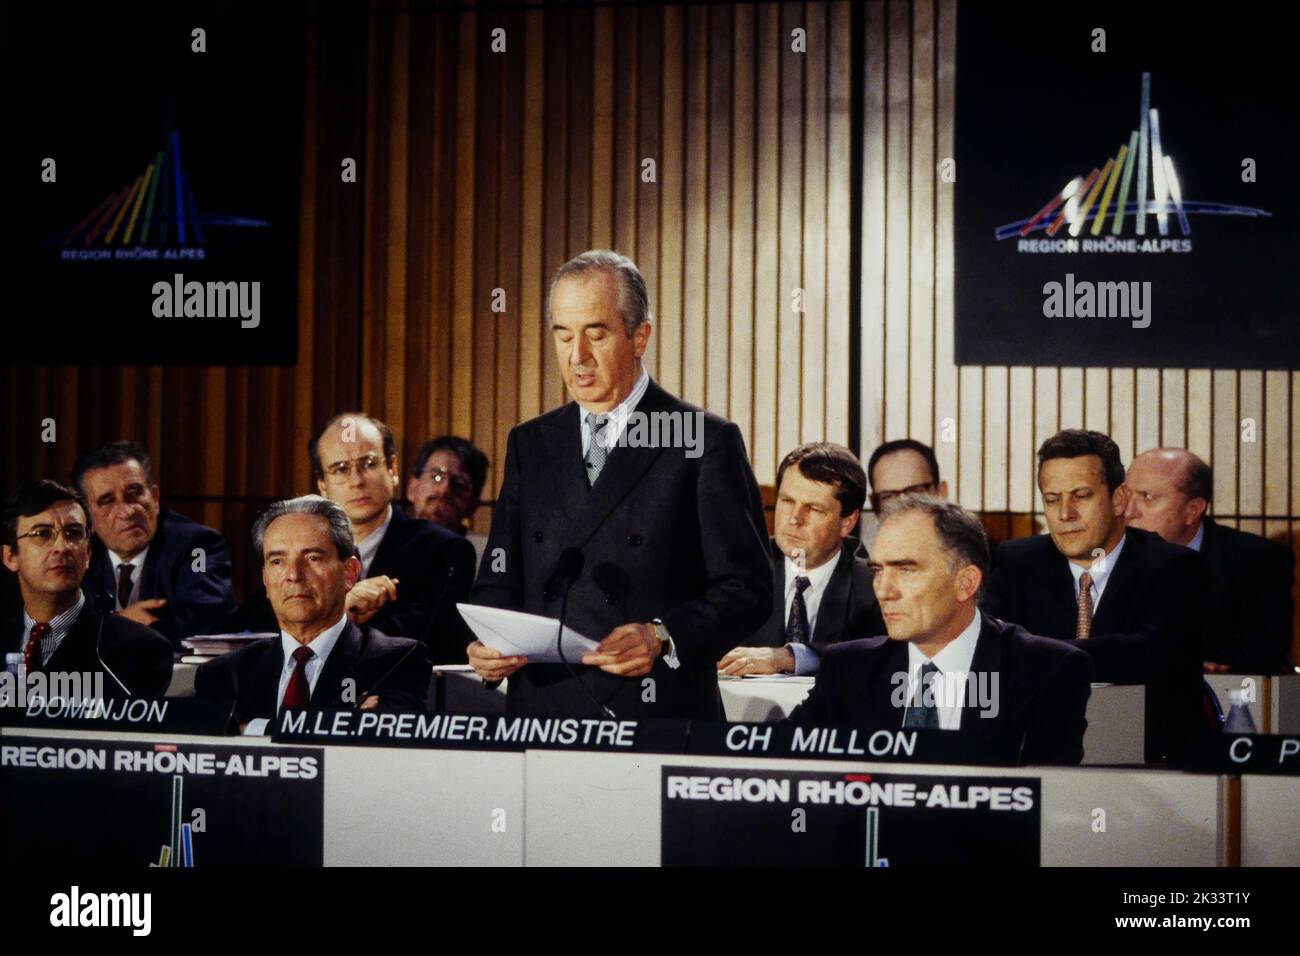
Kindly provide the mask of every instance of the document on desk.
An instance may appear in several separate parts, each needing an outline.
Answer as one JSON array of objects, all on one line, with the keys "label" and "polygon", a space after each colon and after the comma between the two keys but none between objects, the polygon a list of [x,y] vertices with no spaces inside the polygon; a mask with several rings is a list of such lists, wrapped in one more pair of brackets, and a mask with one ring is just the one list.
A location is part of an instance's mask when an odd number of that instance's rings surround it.
[{"label": "document on desk", "polygon": [[[487,646],[495,649],[507,656],[527,656],[531,663],[561,663],[561,658],[557,652],[557,632],[559,625],[558,619],[481,605],[458,603],[457,608],[478,639]],[[583,655],[596,649],[598,643],[565,625],[561,641],[564,657],[569,664],[578,664]]]}]

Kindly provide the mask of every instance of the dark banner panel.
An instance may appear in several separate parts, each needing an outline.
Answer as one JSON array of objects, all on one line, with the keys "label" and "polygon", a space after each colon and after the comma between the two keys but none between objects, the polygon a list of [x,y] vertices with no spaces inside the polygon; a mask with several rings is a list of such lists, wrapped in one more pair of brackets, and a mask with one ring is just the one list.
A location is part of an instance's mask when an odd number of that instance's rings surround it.
[{"label": "dark banner panel", "polygon": [[959,365],[1300,369],[1300,198],[1289,171],[1300,148],[1300,90],[1283,67],[1291,58],[1286,33],[1259,17],[1195,17],[1176,4],[1032,5],[962,3],[959,8],[954,164],[937,172],[955,188],[956,358]]},{"label": "dark banner panel", "polygon": [[3,170],[8,192],[2,254],[6,273],[6,363],[35,365],[114,364],[285,364],[296,359],[296,251],[304,22],[291,6],[182,6],[147,4],[94,6],[15,5],[3,13]]}]

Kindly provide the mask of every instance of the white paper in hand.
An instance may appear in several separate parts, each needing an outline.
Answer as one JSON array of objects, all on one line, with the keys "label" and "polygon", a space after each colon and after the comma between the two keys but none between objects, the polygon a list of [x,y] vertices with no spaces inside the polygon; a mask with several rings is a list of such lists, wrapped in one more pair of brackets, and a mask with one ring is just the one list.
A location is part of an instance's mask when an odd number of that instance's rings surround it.
[{"label": "white paper in hand", "polygon": [[[478,639],[485,645],[499,651],[506,656],[527,656],[530,663],[561,663],[561,658],[557,653],[556,640],[559,623],[557,619],[487,606],[458,603],[457,608]],[[578,664],[583,655],[596,649],[598,642],[578,633],[566,625],[563,630],[562,645],[565,658],[570,664]]]}]

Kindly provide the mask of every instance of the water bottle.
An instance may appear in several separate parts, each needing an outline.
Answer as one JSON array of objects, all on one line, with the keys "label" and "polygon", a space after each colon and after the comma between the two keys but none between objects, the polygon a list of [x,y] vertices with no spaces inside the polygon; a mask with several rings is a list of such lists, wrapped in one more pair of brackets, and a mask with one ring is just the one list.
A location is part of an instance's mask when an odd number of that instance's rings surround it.
[{"label": "water bottle", "polygon": [[1229,691],[1229,699],[1230,707],[1222,729],[1225,734],[1254,734],[1258,732],[1248,707],[1244,690],[1237,689]]}]

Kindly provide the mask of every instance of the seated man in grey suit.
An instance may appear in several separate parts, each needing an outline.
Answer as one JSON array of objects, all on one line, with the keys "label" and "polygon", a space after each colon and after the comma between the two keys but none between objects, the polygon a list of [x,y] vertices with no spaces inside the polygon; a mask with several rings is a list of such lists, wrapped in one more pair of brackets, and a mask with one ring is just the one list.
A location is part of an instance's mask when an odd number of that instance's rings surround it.
[{"label": "seated man in grey suit", "polygon": [[824,649],[841,641],[883,634],[885,630],[873,589],[869,557],[851,534],[856,529],[866,494],[866,476],[856,456],[844,446],[823,442],[801,445],[786,456],[778,468],[774,531],[770,544],[774,565],[774,603],[768,622],[743,645],[727,653],[718,663],[719,672],[731,675],[791,673],[802,675],[816,674]]},{"label": "seated man in grey suit", "polygon": [[1092,669],[1089,655],[1070,644],[1036,636],[981,612],[976,604],[990,568],[989,545],[979,519],[959,507],[932,496],[907,494],[888,504],[873,546],[874,585],[889,636],[844,642],[826,650],[814,689],[789,718],[796,724],[894,730],[912,728],[952,733],[971,760],[1036,764],[1078,764],[1081,760]]},{"label": "seated man in grey suit", "polygon": [[262,562],[264,585],[281,632],[276,637],[259,640],[201,666],[195,676],[197,697],[236,701],[235,720],[246,733],[263,733],[268,720],[287,707],[382,709],[386,711],[424,712],[431,672],[424,646],[413,640],[389,636],[366,625],[356,625],[345,612],[348,592],[357,584],[361,573],[348,517],[340,505],[319,496],[309,495],[272,504],[256,521],[253,532],[255,550]]}]

